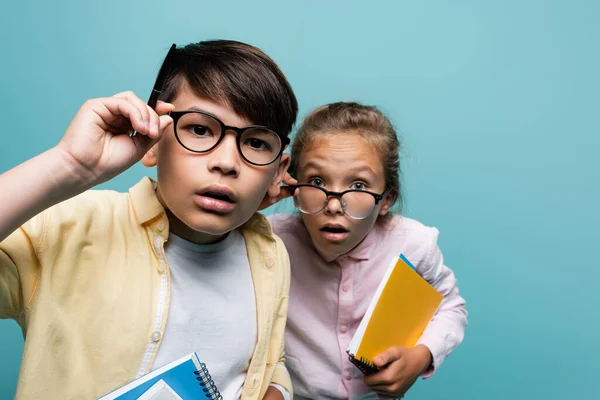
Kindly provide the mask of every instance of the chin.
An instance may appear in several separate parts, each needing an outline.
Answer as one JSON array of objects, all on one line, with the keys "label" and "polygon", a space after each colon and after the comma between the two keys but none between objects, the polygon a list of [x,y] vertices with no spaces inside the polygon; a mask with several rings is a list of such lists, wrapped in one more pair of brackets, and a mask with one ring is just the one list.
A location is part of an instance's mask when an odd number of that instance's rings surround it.
[{"label": "chin", "polygon": [[349,238],[344,241],[337,243],[333,243],[329,242],[325,243],[321,246],[319,246],[319,251],[323,254],[330,258],[336,258],[345,254],[349,252],[355,248],[360,242],[352,243],[353,241],[348,240]]},{"label": "chin", "polygon": [[217,215],[209,213],[202,213],[199,215],[195,215],[193,218],[182,221],[190,230],[197,232],[215,236],[227,234],[229,232],[237,228],[240,224],[236,224],[236,219],[229,215]]},{"label": "chin", "polygon": [[211,235],[218,236],[224,235],[237,228],[239,226],[223,221],[222,223],[216,224],[207,223],[207,221],[202,222],[204,223],[195,224],[189,227],[194,231]]},{"label": "chin", "polygon": [[324,256],[328,259],[334,259],[344,254],[343,247],[342,249],[340,245],[336,245],[329,244],[322,246],[317,246],[318,251]]}]

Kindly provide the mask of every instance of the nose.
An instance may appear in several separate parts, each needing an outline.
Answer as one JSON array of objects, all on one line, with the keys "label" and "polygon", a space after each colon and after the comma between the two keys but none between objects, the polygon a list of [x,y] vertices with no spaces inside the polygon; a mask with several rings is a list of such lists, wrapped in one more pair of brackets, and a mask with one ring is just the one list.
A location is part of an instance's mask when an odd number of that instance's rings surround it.
[{"label": "nose", "polygon": [[211,172],[216,172],[225,175],[237,177],[240,171],[240,166],[241,160],[237,146],[235,132],[225,132],[223,139],[215,149],[207,155],[210,159],[208,163],[208,167]]},{"label": "nose", "polygon": [[329,196],[326,201],[325,212],[328,214],[332,215],[336,215],[336,214],[340,215],[344,214],[342,199],[338,197],[334,196]]}]

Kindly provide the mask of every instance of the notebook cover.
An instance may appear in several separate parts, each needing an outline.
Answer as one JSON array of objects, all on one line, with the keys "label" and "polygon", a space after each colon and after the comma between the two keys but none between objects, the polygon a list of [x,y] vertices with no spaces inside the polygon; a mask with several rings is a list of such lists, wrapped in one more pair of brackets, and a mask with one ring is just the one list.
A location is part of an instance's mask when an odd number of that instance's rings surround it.
[{"label": "notebook cover", "polygon": [[[142,395],[161,379],[167,383],[178,395],[184,399],[211,399],[200,382],[196,371],[201,370],[202,366],[196,354],[193,353],[183,358],[149,373],[114,391],[99,399],[102,400],[110,400],[114,399],[123,400],[130,400],[137,399]],[[178,361],[184,361],[174,366]]]},{"label": "notebook cover", "polygon": [[415,268],[404,256],[400,256],[382,292],[378,302],[374,309],[360,344],[353,358],[367,366],[372,366],[372,361],[376,356],[390,347],[395,346],[414,347],[442,301],[443,296],[417,273]]}]

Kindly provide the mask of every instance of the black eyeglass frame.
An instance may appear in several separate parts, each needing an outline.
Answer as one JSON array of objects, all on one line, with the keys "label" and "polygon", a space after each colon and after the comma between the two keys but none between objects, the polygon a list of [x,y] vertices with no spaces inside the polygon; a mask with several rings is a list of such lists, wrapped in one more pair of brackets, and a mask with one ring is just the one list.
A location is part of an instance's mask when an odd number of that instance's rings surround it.
[{"label": "black eyeglass frame", "polygon": [[311,215],[317,214],[322,211],[326,208],[329,201],[330,201],[330,197],[334,197],[338,198],[342,206],[344,214],[353,219],[359,220],[367,218],[370,214],[360,218],[355,217],[350,215],[346,212],[346,208],[342,200],[342,196],[347,193],[354,192],[366,193],[374,197],[375,201],[373,211],[378,203],[386,197],[390,189],[387,186],[383,193],[379,194],[364,190],[351,189],[340,192],[329,191],[321,187],[310,184],[299,184],[297,185],[288,185],[287,187],[292,195],[293,196],[296,190],[301,187],[309,187],[321,190],[323,192],[326,194],[326,198],[321,209],[313,213],[308,213],[300,209],[304,214]]},{"label": "black eyeglass frame", "polygon": [[[236,134],[236,143],[239,154],[247,163],[257,166],[266,166],[271,164],[280,158],[285,148],[290,142],[289,137],[284,137],[280,134],[265,126],[259,125],[251,125],[241,128],[225,125],[218,117],[206,112],[198,110],[186,110],[184,111],[173,111],[169,114],[173,120],[173,127],[176,138],[180,145],[189,151],[200,154],[209,152],[216,148],[221,142],[227,131],[234,131]],[[207,116],[215,120],[219,123],[221,130],[220,136],[214,145],[209,148],[210,149],[200,151],[192,149],[186,146],[179,137],[177,130],[177,124],[180,118],[187,114],[191,114],[192,113],[199,114]],[[280,139],[281,147],[277,155],[268,163],[256,163],[249,160],[243,153],[241,149],[241,138],[243,133],[251,129],[256,129],[265,130],[273,133]]]}]

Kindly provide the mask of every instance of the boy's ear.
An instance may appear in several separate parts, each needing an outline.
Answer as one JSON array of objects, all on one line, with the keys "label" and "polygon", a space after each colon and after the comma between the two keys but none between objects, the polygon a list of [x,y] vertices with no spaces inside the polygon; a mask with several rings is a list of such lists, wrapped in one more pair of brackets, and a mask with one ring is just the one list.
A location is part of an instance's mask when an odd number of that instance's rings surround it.
[{"label": "boy's ear", "polygon": [[153,167],[157,165],[157,157],[156,153],[158,144],[156,144],[146,152],[142,158],[142,164],[147,167]]},{"label": "boy's ear", "polygon": [[274,177],[272,182],[267,191],[267,195],[272,198],[277,197],[281,191],[280,186],[290,164],[291,159],[289,154],[285,153],[281,156],[279,163],[277,171]]}]

